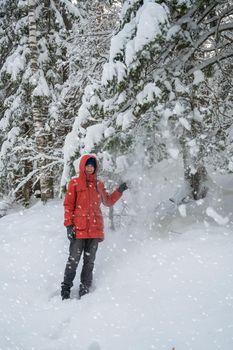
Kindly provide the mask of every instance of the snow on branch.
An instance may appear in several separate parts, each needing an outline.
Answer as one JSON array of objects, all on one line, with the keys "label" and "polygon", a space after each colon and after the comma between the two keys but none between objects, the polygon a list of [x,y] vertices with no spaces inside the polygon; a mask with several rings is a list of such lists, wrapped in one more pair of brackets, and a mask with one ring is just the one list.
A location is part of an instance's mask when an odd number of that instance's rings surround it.
[{"label": "snow on branch", "polygon": [[1,72],[5,72],[10,75],[12,80],[16,82],[19,73],[25,70],[26,64],[26,58],[28,54],[28,49],[20,45],[19,45],[12,54],[7,57],[2,67]]},{"label": "snow on branch", "polygon": [[60,0],[60,2],[62,2],[65,6],[69,13],[80,19],[80,22],[83,22],[84,21],[83,17],[80,12],[78,7],[73,4],[73,2],[69,0]]},{"label": "snow on branch", "polygon": [[219,62],[220,61],[224,60],[230,57],[233,57],[233,49],[227,52],[222,53],[224,54],[217,55],[208,59],[203,62],[199,64],[195,65],[195,67],[188,71],[188,73],[189,75],[193,73],[198,70],[201,70],[207,67]]},{"label": "snow on branch", "polygon": [[39,168],[35,169],[28,174],[18,185],[13,191],[12,193],[13,195],[17,193],[33,176],[39,173],[37,181],[42,175],[42,174],[46,169],[51,168],[61,162],[62,161],[55,161],[46,165],[41,168]]},{"label": "snow on branch", "polygon": [[218,5],[217,2],[214,2],[209,5],[201,15],[198,20],[197,23],[200,24],[209,13]]},{"label": "snow on branch", "polygon": [[233,29],[233,22],[230,22],[230,23],[219,25],[221,26],[216,26],[207,32],[204,33],[197,41],[193,43],[193,48],[190,48],[188,53],[182,58],[183,63],[187,62],[194,53],[208,38],[216,33],[216,31],[221,32],[231,30]]},{"label": "snow on branch", "polygon": [[60,27],[65,27],[63,19],[61,14],[58,9],[57,9],[55,4],[53,0],[51,0],[51,5],[50,3],[51,8],[54,12],[56,17],[56,21],[59,23]]}]

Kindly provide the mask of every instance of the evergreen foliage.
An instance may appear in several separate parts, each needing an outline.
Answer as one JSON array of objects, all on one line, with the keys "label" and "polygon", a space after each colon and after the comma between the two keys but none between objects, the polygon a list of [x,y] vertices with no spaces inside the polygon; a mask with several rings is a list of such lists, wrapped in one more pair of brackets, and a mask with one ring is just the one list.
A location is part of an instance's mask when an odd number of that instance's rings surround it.
[{"label": "evergreen foliage", "polygon": [[[38,2],[35,8],[37,31],[37,44],[39,76],[32,80],[32,74],[29,43],[28,10],[28,1],[2,1],[1,6],[1,47],[0,86],[1,95],[0,110],[0,136],[1,143],[0,166],[0,184],[2,193],[11,195],[12,199],[22,200],[27,205],[33,192],[40,190],[41,169],[38,168],[39,159],[46,158],[47,162],[43,172],[51,174],[51,178],[57,179],[61,171],[62,159],[62,146],[67,130],[61,130],[60,123],[63,119],[61,114],[57,113],[55,106],[60,96],[64,79],[64,67],[67,59],[66,55],[67,37],[70,33],[72,22],[79,15],[78,10],[70,1],[56,1],[52,3],[48,1]],[[32,104],[31,97],[37,90],[37,104],[43,115],[45,132],[48,136],[46,144],[42,154],[36,148],[34,122],[32,116]],[[56,180],[56,192],[58,190],[60,180]],[[38,96],[45,96],[41,100]]]},{"label": "evergreen foliage", "polygon": [[[185,179],[190,183],[193,197],[197,199],[204,195],[201,184],[207,177],[205,167],[209,165],[229,171],[233,171],[232,125],[232,55],[233,1],[183,0],[148,0],[102,1],[98,0],[90,1],[46,0],[36,3],[35,11],[37,32],[38,68],[40,78],[33,80],[29,42],[28,11],[28,1],[4,0],[0,5],[0,196],[10,195],[28,204],[32,195],[39,187],[42,172],[54,180],[53,189],[57,195],[64,161],[64,167],[61,183],[64,187],[74,170],[72,166],[73,160],[85,152],[95,152],[101,160],[106,174],[121,173],[137,152],[143,166],[149,166],[166,158],[183,158]],[[43,116],[43,132],[47,140],[42,153],[38,151],[32,111],[35,88],[41,91],[38,105]],[[40,159],[46,159],[44,165],[39,167]]]},{"label": "evergreen foliage", "polygon": [[[100,157],[108,159],[107,164],[117,163],[117,158],[125,154],[126,158],[131,159],[131,154],[139,149],[144,150],[144,162],[150,164],[169,156],[176,157],[179,152],[183,156],[185,177],[189,181],[195,199],[205,194],[192,187],[206,178],[205,164],[212,163],[216,168],[220,157],[225,164],[226,171],[230,162],[227,154],[221,154],[226,144],[231,144],[228,137],[231,117],[232,91],[230,74],[232,52],[232,2],[220,1],[140,1],[124,1],[120,19],[119,27],[111,41],[109,60],[104,66],[101,82],[93,84],[86,90],[80,110],[73,129],[73,135],[78,135],[78,142],[73,147],[75,155],[88,151],[98,151]],[[90,131],[95,129],[100,134],[90,143]],[[203,173],[203,179],[199,176]]]}]

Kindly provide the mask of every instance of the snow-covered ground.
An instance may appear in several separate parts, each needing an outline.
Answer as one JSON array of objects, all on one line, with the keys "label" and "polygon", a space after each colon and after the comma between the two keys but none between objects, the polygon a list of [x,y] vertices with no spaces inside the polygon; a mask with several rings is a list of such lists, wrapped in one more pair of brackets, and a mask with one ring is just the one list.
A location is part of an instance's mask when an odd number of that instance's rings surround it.
[{"label": "snow-covered ground", "polygon": [[[68,251],[68,242],[63,225],[63,208],[61,200],[55,200],[44,206],[39,202],[26,210],[17,210],[0,219],[0,253],[1,275],[0,300],[0,350],[147,350],[151,349],[162,350],[216,350],[233,350],[233,229],[231,220],[233,199],[232,184],[228,177],[223,179],[224,189],[214,188],[206,201],[175,209],[172,216],[167,205],[168,217],[158,223],[158,217],[152,223],[153,202],[158,213],[158,200],[164,200],[165,205],[169,190],[175,189],[178,177],[170,170],[165,177],[163,171],[154,177],[155,184],[148,192],[146,185],[152,186],[142,179],[145,186],[128,192],[125,196],[131,217],[123,219],[121,227],[112,233],[106,226],[106,240],[100,244],[96,260],[93,292],[79,300],[76,298],[79,284],[79,269],[76,278],[71,300],[61,301],[59,293]],[[135,205],[135,197],[138,201]]]}]

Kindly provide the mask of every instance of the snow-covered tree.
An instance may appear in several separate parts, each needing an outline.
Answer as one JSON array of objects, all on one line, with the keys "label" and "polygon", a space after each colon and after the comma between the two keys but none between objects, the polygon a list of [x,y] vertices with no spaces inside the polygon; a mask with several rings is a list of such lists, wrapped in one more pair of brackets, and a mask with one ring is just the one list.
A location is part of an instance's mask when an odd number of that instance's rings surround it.
[{"label": "snow-covered tree", "polygon": [[[169,21],[167,7],[153,2],[148,2],[144,4],[140,1],[125,1],[123,7],[117,33],[112,37],[109,61],[105,64],[103,69],[102,80],[87,86],[79,112],[74,125],[73,132],[68,136],[67,141],[69,148],[73,137],[78,136],[78,142],[74,144],[70,154],[93,150],[97,151],[103,159],[103,164],[112,165],[117,162],[118,156],[123,162],[122,153],[129,153],[129,148],[135,148],[132,144],[134,140],[138,143],[140,132],[140,126],[147,134],[144,141],[148,140],[157,116],[154,111],[147,114],[154,98],[157,102],[163,94],[160,88],[153,83],[149,71],[153,60],[160,52],[162,43],[165,39]],[[144,121],[140,118],[143,112],[146,116]],[[154,147],[153,141],[148,147]]]},{"label": "snow-covered tree", "polygon": [[[0,190],[2,194],[11,192],[28,203],[34,189],[40,186],[45,175],[46,190],[42,190],[42,198],[51,197],[57,190],[62,168],[62,148],[67,134],[64,151],[65,165],[62,180],[63,186],[70,176],[70,167],[72,160],[84,152],[96,152],[102,160],[105,171],[121,170],[133,159],[132,154],[139,153],[144,167],[167,157],[183,157],[185,178],[190,185],[190,191],[195,199],[205,196],[206,163],[218,167],[220,163],[224,168],[232,171],[232,80],[231,75],[232,61],[232,1],[178,0],[124,0],[122,6],[120,1],[91,1],[47,0],[33,3],[34,27],[28,24],[28,0],[3,1],[0,5],[0,148]],[[116,16],[121,8],[121,15]]]},{"label": "snow-covered tree", "polygon": [[[222,98],[228,94],[230,100],[230,91],[226,92],[225,74],[218,73],[224,68],[228,67],[232,56],[232,2],[199,0],[193,1],[156,1],[150,0],[136,1],[124,1],[118,30],[111,40],[110,57],[104,68],[101,82],[89,85],[86,89],[81,106],[72,131],[68,137],[69,155],[96,150],[108,164],[122,154],[128,155],[141,146],[146,160],[158,160],[166,156],[177,157],[179,153],[183,156],[185,179],[189,182],[191,195],[196,199],[206,195],[206,187],[202,185],[207,177],[205,163],[213,148],[218,152],[221,147],[223,140],[219,138],[219,107],[223,108],[224,102]],[[221,115],[224,125],[229,119],[230,108],[225,106]],[[217,77],[223,88],[222,93],[214,82]],[[73,143],[75,136],[78,141]]]},{"label": "snow-covered tree", "polygon": [[[33,191],[37,188],[42,190],[41,196],[43,200],[53,195],[53,189],[52,184],[53,178],[57,179],[57,173],[61,172],[62,156],[62,144],[59,148],[54,140],[64,140],[66,131],[58,135],[59,123],[63,118],[54,109],[62,89],[67,61],[66,53],[67,39],[71,32],[72,21],[79,21],[80,15],[77,6],[73,5],[71,1],[46,1],[31,3],[22,0],[9,2],[5,1],[1,2],[1,31],[0,36],[1,44],[1,65],[0,69],[1,81],[0,92],[1,100],[0,107],[1,153],[0,174],[2,190],[5,194],[11,192],[18,199],[22,198],[25,204],[27,204]],[[34,24],[29,18],[29,7],[34,16]],[[42,185],[44,178],[47,186]]]},{"label": "snow-covered tree", "polygon": [[[27,11],[27,7],[25,2],[21,1],[2,1],[0,9],[1,13],[0,19],[1,23],[1,28],[0,39],[1,43],[0,48],[1,56],[0,67],[0,129],[1,140],[0,157],[0,180],[1,192],[4,194],[10,193],[12,189],[16,188],[23,178],[26,178],[33,168],[28,158],[33,151],[33,142],[31,130],[32,126],[32,121],[30,117],[30,111],[28,81],[30,75],[29,62],[28,34]],[[24,197],[26,203],[29,199],[30,191],[26,183],[22,183],[21,190],[17,195],[17,199]]]},{"label": "snow-covered tree", "polygon": [[[113,1],[104,1],[97,0],[93,1],[82,1],[79,3],[82,16],[81,25],[77,24],[74,29],[74,34],[70,40],[68,48],[69,64],[69,77],[64,86],[60,102],[60,106],[64,109],[63,115],[66,115],[65,120],[71,131],[75,116],[78,119],[85,111],[84,105],[90,86],[95,86],[100,81],[104,63],[107,63],[111,37],[119,18],[119,10],[121,1],[117,0]],[[63,173],[62,184],[64,187],[70,176],[69,170],[72,163],[71,157],[76,158],[80,155],[79,149],[76,149],[76,143],[79,143],[80,136],[77,133],[72,131],[66,138],[65,155],[65,161],[66,165]],[[84,131],[86,127],[90,126],[94,123],[90,118],[80,132]],[[73,167],[71,167],[71,173],[75,173]]]},{"label": "snow-covered tree", "polygon": [[171,36],[171,42],[165,53],[165,62],[170,76],[174,76],[176,84],[175,95],[179,106],[177,116],[182,127],[179,139],[181,143],[184,162],[185,177],[190,183],[193,197],[197,199],[206,195],[206,188],[204,184],[206,177],[205,163],[213,159],[213,149],[217,155],[223,145],[224,129],[229,121],[229,108],[222,99],[223,95],[217,86],[216,81],[223,87],[225,79],[221,67],[228,66],[229,58],[233,55],[231,37],[232,23],[232,2],[218,1],[196,1],[192,4],[184,1],[181,11],[176,11],[171,6],[171,18],[173,18],[173,25],[170,30]]}]

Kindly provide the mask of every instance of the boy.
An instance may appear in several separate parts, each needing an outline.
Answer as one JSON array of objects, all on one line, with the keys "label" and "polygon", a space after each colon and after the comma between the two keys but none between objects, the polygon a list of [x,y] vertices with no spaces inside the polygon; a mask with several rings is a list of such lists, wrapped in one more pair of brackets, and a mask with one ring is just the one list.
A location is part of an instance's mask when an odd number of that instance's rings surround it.
[{"label": "boy", "polygon": [[89,292],[92,281],[94,264],[98,243],[104,240],[104,231],[103,219],[100,207],[101,203],[107,206],[113,206],[127,188],[126,183],[122,183],[111,195],[107,193],[102,182],[97,180],[98,163],[96,157],[92,155],[83,155],[80,160],[79,169],[80,171],[79,176],[70,180],[64,202],[64,207],[65,211],[64,216],[64,224],[67,229],[67,236],[70,241],[69,256],[66,266],[61,291],[62,300],[70,298],[70,290],[73,285],[73,281],[75,277],[78,264],[82,254],[84,254],[83,261],[83,265],[81,275],[81,283],[79,289],[79,297],[81,297]]}]

